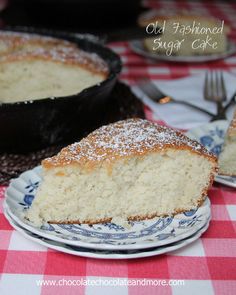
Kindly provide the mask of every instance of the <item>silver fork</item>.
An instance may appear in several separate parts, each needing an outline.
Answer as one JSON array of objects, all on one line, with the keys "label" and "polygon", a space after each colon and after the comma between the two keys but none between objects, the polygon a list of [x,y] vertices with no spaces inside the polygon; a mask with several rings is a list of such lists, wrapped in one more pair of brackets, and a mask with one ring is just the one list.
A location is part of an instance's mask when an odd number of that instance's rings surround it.
[{"label": "silver fork", "polygon": [[166,104],[171,102],[180,104],[185,105],[194,109],[202,112],[212,117],[214,117],[214,114],[200,107],[193,105],[187,101],[177,100],[172,97],[165,95],[167,94],[162,93],[160,89],[149,79],[147,78],[142,78],[137,81],[136,86],[137,86],[152,100],[157,103],[162,104]]},{"label": "silver fork", "polygon": [[206,72],[204,86],[204,97],[206,100],[216,102],[217,108],[217,114],[218,115],[214,116],[214,120],[226,119],[225,109],[223,106],[222,102],[225,101],[227,97],[223,75],[223,73],[221,72],[215,71],[217,72],[209,71],[211,72]]}]

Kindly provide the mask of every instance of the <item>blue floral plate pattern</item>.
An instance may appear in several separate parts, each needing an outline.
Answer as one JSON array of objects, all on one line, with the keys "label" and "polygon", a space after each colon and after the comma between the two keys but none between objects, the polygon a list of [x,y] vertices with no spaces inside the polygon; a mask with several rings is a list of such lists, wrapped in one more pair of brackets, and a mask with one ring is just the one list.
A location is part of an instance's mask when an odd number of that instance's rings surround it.
[{"label": "blue floral plate pattern", "polygon": [[65,243],[72,246],[106,250],[119,250],[142,249],[166,245],[182,240],[192,235],[205,225],[210,216],[210,203],[208,197],[200,208],[170,217],[160,218],[154,218],[149,220],[129,222],[128,226],[113,223],[99,224],[91,226],[84,224],[45,224],[39,228],[24,218],[26,210],[30,207],[35,195],[37,188],[41,181],[41,167],[37,167],[32,170],[26,171],[17,178],[12,180],[6,192],[6,198],[4,202],[4,210],[8,212],[9,216],[20,226],[26,230],[45,238],[56,242]]},{"label": "blue floral plate pattern", "polygon": [[[191,138],[196,140],[206,147],[209,150],[218,156],[222,150],[224,139],[225,134],[229,125],[229,122],[225,120],[218,120],[220,121],[215,121],[193,129],[190,130],[185,134]],[[236,188],[236,177],[232,177],[228,176],[227,176],[220,175],[216,176],[215,181],[229,186],[234,187]]]},{"label": "blue floral plate pattern", "polygon": [[155,255],[159,255],[180,249],[181,248],[192,243],[200,237],[207,229],[209,225],[209,219],[206,223],[202,228],[192,235],[182,240],[166,245],[139,250],[132,249],[130,250],[105,250],[93,249],[82,247],[78,247],[55,241],[42,237],[27,230],[18,225],[9,215],[7,211],[4,211],[5,215],[7,219],[14,229],[21,233],[24,237],[34,242],[55,250],[66,253],[78,256],[93,258],[108,259],[128,259],[149,257]]}]

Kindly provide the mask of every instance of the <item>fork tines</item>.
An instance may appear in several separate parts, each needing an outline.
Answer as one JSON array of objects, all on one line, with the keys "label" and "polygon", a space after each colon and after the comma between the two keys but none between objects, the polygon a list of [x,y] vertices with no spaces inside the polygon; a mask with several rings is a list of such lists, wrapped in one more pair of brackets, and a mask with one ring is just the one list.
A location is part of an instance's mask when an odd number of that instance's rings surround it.
[{"label": "fork tines", "polygon": [[205,78],[204,89],[204,97],[206,100],[219,102],[220,100],[221,102],[226,100],[226,92],[224,80],[222,71],[214,71],[216,72],[210,71],[210,72],[206,72]]}]

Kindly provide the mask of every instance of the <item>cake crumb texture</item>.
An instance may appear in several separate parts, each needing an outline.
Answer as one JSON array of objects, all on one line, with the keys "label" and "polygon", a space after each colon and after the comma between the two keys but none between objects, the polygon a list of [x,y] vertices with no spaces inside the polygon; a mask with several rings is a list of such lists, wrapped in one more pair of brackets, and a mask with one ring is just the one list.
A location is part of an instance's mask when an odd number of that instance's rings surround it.
[{"label": "cake crumb texture", "polygon": [[36,197],[26,216],[31,221],[39,225],[44,222],[63,223],[89,223],[106,222],[114,220],[137,220],[177,214],[200,206],[206,197],[208,189],[212,183],[217,170],[217,162],[216,157],[195,141],[190,139],[181,133],[169,128],[158,125],[142,119],[128,119],[99,128],[80,141],[65,148],[57,156],[43,160],[43,180],[37,192]]}]

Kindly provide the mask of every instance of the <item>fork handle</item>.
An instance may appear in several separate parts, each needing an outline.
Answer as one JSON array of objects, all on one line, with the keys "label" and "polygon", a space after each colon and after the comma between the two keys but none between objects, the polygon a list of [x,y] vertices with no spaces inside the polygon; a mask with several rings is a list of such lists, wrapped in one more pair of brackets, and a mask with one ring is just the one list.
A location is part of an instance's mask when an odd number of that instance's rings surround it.
[{"label": "fork handle", "polygon": [[227,109],[223,107],[222,102],[218,101],[220,102],[217,102],[217,115],[213,116],[211,120],[209,121],[213,122],[211,121],[221,120],[225,120],[226,118],[226,113],[225,115],[226,110]]},{"label": "fork handle", "polygon": [[206,114],[212,117],[214,117],[214,114],[202,108],[192,104],[185,101],[178,100],[177,102],[177,100],[172,102],[180,103],[180,104],[188,106],[199,111],[201,111],[201,112]]},{"label": "fork handle", "polygon": [[[235,100],[236,94],[235,92],[228,103],[227,103],[225,107],[223,107],[223,113],[225,117],[224,119],[226,119],[226,112],[231,105],[235,103]],[[211,122],[213,121],[222,119],[221,115],[217,115],[219,114],[215,115],[214,115],[211,120]]]},{"label": "fork handle", "polygon": [[217,104],[217,115],[221,116],[223,119],[226,119],[225,111],[221,101],[218,101]]}]

